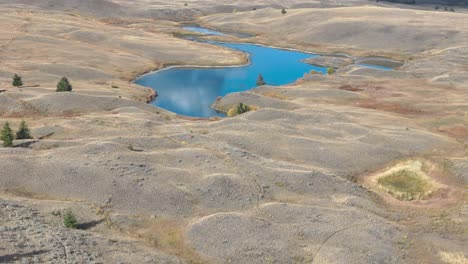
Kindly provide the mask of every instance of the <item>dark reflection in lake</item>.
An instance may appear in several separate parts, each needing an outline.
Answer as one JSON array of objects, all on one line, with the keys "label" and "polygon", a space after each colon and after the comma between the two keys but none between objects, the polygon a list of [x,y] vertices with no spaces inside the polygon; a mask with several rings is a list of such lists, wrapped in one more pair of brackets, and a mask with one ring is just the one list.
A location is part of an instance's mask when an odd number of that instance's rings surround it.
[{"label": "dark reflection in lake", "polygon": [[229,93],[250,90],[256,86],[256,80],[259,74],[263,75],[266,82],[270,85],[285,85],[293,82],[312,70],[325,73],[327,68],[314,66],[301,62],[306,58],[318,56],[301,52],[278,49],[251,44],[219,43],[215,44],[250,53],[251,64],[241,67],[215,68],[172,68],[148,74],[137,79],[136,83],[145,86],[154,88],[159,95],[153,104],[178,114],[195,117],[223,116],[224,114],[218,113],[210,107],[218,96],[223,96]]}]

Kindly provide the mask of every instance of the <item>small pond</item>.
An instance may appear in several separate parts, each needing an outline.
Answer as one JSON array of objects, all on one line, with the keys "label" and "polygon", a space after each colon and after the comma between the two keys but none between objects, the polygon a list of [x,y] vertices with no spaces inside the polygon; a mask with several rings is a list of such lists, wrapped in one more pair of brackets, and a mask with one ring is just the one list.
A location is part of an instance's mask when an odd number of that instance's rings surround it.
[{"label": "small pond", "polygon": [[[229,93],[246,91],[256,87],[256,79],[261,74],[268,85],[278,86],[292,83],[312,71],[320,72],[326,74],[327,68],[308,64],[303,62],[304,59],[320,56],[315,54],[244,43],[227,43],[200,39],[195,36],[188,36],[187,39],[203,42],[226,47],[247,53],[251,62],[246,66],[214,68],[200,67],[172,67],[150,73],[142,76],[135,81],[137,84],[155,89],[159,95],[151,104],[185,116],[205,118],[215,116],[225,116],[225,114],[217,112],[211,106],[219,96],[224,96]],[[395,65],[381,58],[369,58],[358,61],[356,65],[384,70],[392,70]],[[234,35],[245,38],[252,36],[247,34],[227,33],[215,31],[197,26],[187,25],[183,29],[212,36],[219,35]]]},{"label": "small pond", "polygon": [[[178,114],[193,117],[201,117],[224,116],[224,114],[218,112],[211,108],[217,97],[236,92],[246,91],[256,87],[256,80],[260,73],[268,84],[277,86],[292,83],[303,76],[313,70],[326,73],[327,68],[315,66],[302,62],[302,60],[318,55],[301,52],[268,47],[252,44],[212,42],[209,43],[222,46],[248,53],[251,61],[247,66],[234,67],[212,68],[174,67],[165,69],[144,75],[137,79],[136,83],[140,85],[154,88],[159,95],[152,104]],[[209,29],[210,34],[216,34]]]}]

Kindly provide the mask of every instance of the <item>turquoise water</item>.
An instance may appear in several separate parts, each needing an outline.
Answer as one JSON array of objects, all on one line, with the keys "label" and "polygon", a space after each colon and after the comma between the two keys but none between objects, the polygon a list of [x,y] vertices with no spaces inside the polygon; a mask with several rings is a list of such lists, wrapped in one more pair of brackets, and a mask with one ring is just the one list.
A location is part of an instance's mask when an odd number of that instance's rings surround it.
[{"label": "turquoise water", "polygon": [[136,83],[143,86],[151,87],[157,91],[158,96],[152,104],[178,114],[193,117],[201,117],[224,116],[224,114],[216,112],[211,106],[218,96],[223,96],[230,93],[245,91],[255,88],[258,75],[262,74],[268,85],[283,85],[295,82],[305,74],[313,70],[325,73],[327,68],[313,66],[302,62],[304,59],[317,56],[317,55],[294,51],[285,50],[251,44],[246,44],[211,42],[212,43],[245,52],[250,55],[250,64],[242,67],[212,68],[198,68],[176,67],[148,74],[137,79]]}]

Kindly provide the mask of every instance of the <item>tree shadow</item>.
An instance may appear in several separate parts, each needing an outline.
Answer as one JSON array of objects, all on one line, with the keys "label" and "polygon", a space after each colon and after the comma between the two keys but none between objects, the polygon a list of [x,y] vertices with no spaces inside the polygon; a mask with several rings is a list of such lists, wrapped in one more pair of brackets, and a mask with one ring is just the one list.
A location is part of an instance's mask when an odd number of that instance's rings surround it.
[{"label": "tree shadow", "polygon": [[99,219],[101,220],[96,220],[84,223],[78,224],[76,226],[77,229],[85,230],[90,229],[104,222],[104,219]]},{"label": "tree shadow", "polygon": [[15,143],[15,147],[22,148],[28,148],[33,144],[38,142],[40,140],[23,140],[21,141],[16,144]]},{"label": "tree shadow", "polygon": [[22,253],[6,255],[0,256],[0,263],[12,263],[16,262],[21,259],[27,257],[29,257],[42,254],[49,252],[48,250],[37,250],[30,252],[26,253]]}]

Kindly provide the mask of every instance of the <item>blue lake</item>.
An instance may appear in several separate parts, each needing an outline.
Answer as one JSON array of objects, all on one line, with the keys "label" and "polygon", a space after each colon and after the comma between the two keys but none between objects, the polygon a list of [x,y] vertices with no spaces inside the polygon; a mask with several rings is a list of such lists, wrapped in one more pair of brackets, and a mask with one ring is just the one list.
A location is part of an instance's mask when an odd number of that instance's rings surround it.
[{"label": "blue lake", "polygon": [[325,73],[327,68],[312,66],[301,61],[317,55],[294,51],[285,50],[251,44],[224,43],[218,42],[210,42],[210,43],[227,47],[248,53],[250,57],[250,64],[245,66],[220,68],[197,68],[175,67],[154,72],[143,76],[137,79],[136,83],[143,86],[151,87],[157,91],[158,96],[152,104],[178,114],[194,117],[226,116],[210,108],[218,96],[223,96],[230,93],[245,91],[255,88],[258,75],[262,74],[267,84],[276,86],[292,83],[312,70]]}]

